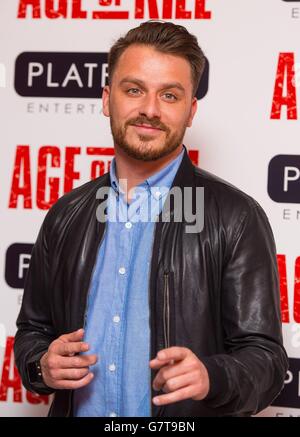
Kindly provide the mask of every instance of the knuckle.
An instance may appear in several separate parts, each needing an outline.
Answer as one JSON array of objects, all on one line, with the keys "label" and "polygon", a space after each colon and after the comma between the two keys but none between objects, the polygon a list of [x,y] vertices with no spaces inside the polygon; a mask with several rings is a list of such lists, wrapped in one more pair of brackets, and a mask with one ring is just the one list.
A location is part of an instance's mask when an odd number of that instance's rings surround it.
[{"label": "knuckle", "polygon": [[64,334],[60,336],[55,340],[55,342],[66,343],[67,341],[66,335]]},{"label": "knuckle", "polygon": [[56,365],[56,361],[55,358],[50,355],[48,358],[47,362],[48,366],[49,369],[51,370],[55,369]]},{"label": "knuckle", "polygon": [[160,375],[160,379],[165,380],[167,379],[168,374],[167,370],[162,370]]},{"label": "knuckle", "polygon": [[190,360],[188,364],[188,367],[190,371],[192,371],[196,369],[197,365],[197,364],[194,360]]},{"label": "knuckle", "polygon": [[70,344],[66,343],[64,347],[65,352],[69,354],[70,353],[73,351],[70,349],[72,349]]},{"label": "knuckle", "polygon": [[174,388],[174,383],[171,381],[167,381],[165,385],[165,387],[168,391],[172,391]]},{"label": "knuckle", "polygon": [[58,344],[58,342],[59,341],[55,340],[49,345],[48,351],[49,353],[53,351],[55,351],[56,348]]},{"label": "knuckle", "polygon": [[183,392],[183,396],[186,398],[190,397],[191,391],[189,387],[188,387],[184,389]]},{"label": "knuckle", "polygon": [[199,372],[201,372],[201,367],[198,359],[196,358],[195,357],[194,364],[194,369]]},{"label": "knuckle", "polygon": [[74,376],[76,379],[80,379],[83,375],[83,373],[81,369],[78,369],[74,370]]},{"label": "knuckle", "polygon": [[72,360],[72,366],[75,367],[80,367],[82,363],[82,359],[79,357],[74,357]]},{"label": "knuckle", "polygon": [[197,369],[198,367],[198,360],[195,358],[191,358],[189,362],[189,368],[191,371]]},{"label": "knuckle", "polygon": [[52,380],[54,380],[58,379],[59,374],[57,370],[53,369],[50,369],[49,374]]}]

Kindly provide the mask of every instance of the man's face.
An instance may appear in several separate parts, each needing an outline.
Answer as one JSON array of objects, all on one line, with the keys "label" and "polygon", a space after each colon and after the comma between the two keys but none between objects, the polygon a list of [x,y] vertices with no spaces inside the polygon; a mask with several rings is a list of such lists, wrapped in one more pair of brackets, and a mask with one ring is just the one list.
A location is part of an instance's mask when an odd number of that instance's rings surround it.
[{"label": "man's face", "polygon": [[141,45],[132,45],[123,52],[116,66],[110,87],[106,86],[103,91],[103,113],[110,118],[111,128],[115,146],[120,148],[133,158],[145,161],[152,161],[167,155],[177,148],[182,142],[186,128],[192,124],[192,120],[197,108],[197,99],[192,97],[191,65],[184,58],[159,52],[152,47]]}]

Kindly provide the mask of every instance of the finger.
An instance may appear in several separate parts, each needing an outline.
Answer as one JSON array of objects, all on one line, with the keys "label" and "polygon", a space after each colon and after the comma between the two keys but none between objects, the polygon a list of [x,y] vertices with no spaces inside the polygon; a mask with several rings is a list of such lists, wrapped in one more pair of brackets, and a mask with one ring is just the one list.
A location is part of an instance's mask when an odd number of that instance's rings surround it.
[{"label": "finger", "polygon": [[81,327],[81,329],[79,329],[70,333],[61,335],[58,339],[64,342],[77,342],[82,340],[84,335],[84,331]]},{"label": "finger", "polygon": [[159,391],[167,381],[173,378],[187,373],[191,371],[192,369],[188,362],[180,361],[178,364],[166,366],[161,369],[160,370],[157,374],[153,381],[153,389]]},{"label": "finger", "polygon": [[51,375],[52,379],[58,382],[58,381],[65,380],[80,380],[86,376],[89,372],[89,367],[84,367],[86,368],[74,369],[57,369],[53,371]]},{"label": "finger", "polygon": [[93,373],[89,372],[86,376],[79,380],[62,380],[57,382],[56,381],[55,388],[62,389],[72,389],[70,390],[81,388],[87,385],[92,381],[94,376]]},{"label": "finger", "polygon": [[199,382],[199,373],[197,372],[193,372],[191,373],[187,373],[167,380],[166,383],[162,386],[162,390],[166,393],[174,392],[185,387],[193,385]]},{"label": "finger", "polygon": [[53,348],[53,352],[57,353],[58,355],[67,356],[71,356],[75,354],[83,352],[87,352],[89,350],[89,346],[87,343],[83,342],[70,342],[66,343],[58,341]]},{"label": "finger", "polygon": [[191,386],[188,386],[170,393],[158,396],[153,398],[153,403],[158,406],[165,405],[173,403],[191,398],[194,396],[194,392],[196,393],[195,389]]},{"label": "finger", "polygon": [[155,357],[159,359],[164,361],[166,360],[170,360],[179,361],[185,359],[186,357],[190,352],[187,348],[181,347],[172,347],[170,348],[164,349],[158,352],[157,357]]},{"label": "finger", "polygon": [[164,360],[160,360],[156,358],[152,360],[151,359],[150,364],[149,362],[150,368],[155,369],[153,370],[159,369],[165,366],[170,366],[174,364],[174,360],[168,360],[170,359]]},{"label": "finger", "polygon": [[179,347],[173,347],[159,351],[157,355],[154,359],[150,361],[150,367],[154,369],[159,368],[168,363],[182,360],[186,358],[190,352],[187,348]]},{"label": "finger", "polygon": [[98,360],[98,359],[97,355],[93,354],[94,355],[79,355],[72,357],[61,357],[58,363],[57,367],[61,368],[62,369],[81,368],[88,367],[94,365]]}]

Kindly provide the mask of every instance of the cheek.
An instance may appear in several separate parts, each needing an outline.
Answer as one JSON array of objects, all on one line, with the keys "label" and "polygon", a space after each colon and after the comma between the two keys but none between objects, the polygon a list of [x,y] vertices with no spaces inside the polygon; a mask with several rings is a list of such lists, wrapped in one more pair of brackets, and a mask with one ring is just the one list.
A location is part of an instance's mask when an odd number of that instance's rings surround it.
[{"label": "cheek", "polygon": [[110,103],[111,105],[110,107],[114,114],[115,114],[121,119],[127,119],[138,115],[139,111],[137,102],[133,99],[129,99],[125,98],[121,95],[117,95]]},{"label": "cheek", "polygon": [[183,102],[177,105],[177,104],[172,107],[167,107],[165,111],[162,111],[162,121],[171,128],[175,130],[177,130],[181,127],[187,124],[189,116],[189,112],[187,109],[187,105]]},{"label": "cheek", "polygon": [[165,124],[170,128],[173,130],[179,130],[184,126],[187,124],[188,119],[188,115],[182,116],[182,114],[174,114],[172,117],[170,116],[164,120]]}]

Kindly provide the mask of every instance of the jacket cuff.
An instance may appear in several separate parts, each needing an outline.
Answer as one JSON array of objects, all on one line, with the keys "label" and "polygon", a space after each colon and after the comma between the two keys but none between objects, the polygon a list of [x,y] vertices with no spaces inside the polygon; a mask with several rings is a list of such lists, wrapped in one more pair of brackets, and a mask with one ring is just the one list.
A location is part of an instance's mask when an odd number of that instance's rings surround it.
[{"label": "jacket cuff", "polygon": [[216,407],[224,404],[228,395],[229,391],[229,385],[228,376],[224,367],[224,362],[221,367],[215,358],[216,357],[201,357],[201,360],[207,370],[209,378],[209,386],[210,386],[208,394],[203,400],[208,406],[212,407]]},{"label": "jacket cuff", "polygon": [[29,365],[37,361],[40,361],[41,357],[47,352],[48,348],[42,350],[35,354],[35,355],[31,356],[26,365],[27,380],[32,391],[39,394],[43,394],[48,395],[54,393],[55,390],[52,388],[47,386],[42,380],[37,382],[32,382],[30,381],[29,372]]}]

